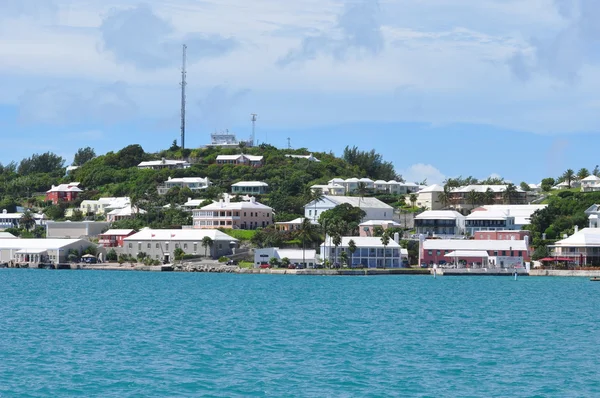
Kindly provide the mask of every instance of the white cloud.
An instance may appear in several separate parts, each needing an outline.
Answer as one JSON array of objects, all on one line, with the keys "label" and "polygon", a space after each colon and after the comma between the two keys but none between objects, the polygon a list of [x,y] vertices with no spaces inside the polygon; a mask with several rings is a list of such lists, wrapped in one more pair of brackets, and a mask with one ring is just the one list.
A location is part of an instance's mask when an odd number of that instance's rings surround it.
[{"label": "white cloud", "polygon": [[447,177],[438,169],[434,166],[430,164],[419,163],[412,165],[408,168],[404,170],[400,171],[400,173],[406,181],[412,182],[419,183],[426,180],[428,185],[435,184],[441,184]]}]

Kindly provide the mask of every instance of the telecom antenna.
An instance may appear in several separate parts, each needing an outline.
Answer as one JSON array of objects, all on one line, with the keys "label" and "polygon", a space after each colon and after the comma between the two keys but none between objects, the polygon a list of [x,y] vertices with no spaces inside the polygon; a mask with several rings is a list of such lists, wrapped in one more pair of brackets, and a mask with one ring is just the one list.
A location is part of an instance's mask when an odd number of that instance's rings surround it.
[{"label": "telecom antenna", "polygon": [[180,84],[181,86],[181,148],[185,150],[185,124],[186,120],[185,116],[186,110],[186,84],[187,86],[186,79],[186,54],[187,48],[186,44],[183,44],[183,48],[182,71],[182,80]]},{"label": "telecom antenna", "polygon": [[257,119],[258,114],[252,113],[251,116],[252,126],[252,130],[251,145],[254,146],[255,144],[255,126]]},{"label": "telecom antenna", "polygon": [[287,139],[288,145],[288,149],[291,149],[291,139],[289,136]]}]

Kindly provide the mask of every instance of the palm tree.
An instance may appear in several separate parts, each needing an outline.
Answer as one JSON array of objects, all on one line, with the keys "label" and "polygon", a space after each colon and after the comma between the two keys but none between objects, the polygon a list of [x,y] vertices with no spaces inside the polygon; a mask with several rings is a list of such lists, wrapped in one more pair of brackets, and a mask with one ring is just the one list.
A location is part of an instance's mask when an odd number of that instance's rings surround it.
[{"label": "palm tree", "polygon": [[413,193],[411,195],[410,193],[409,199],[413,208],[416,207],[417,197],[417,195]]},{"label": "palm tree", "polygon": [[600,177],[600,167],[597,165],[596,165],[592,172],[593,175],[597,177]]},{"label": "palm tree", "polygon": [[303,265],[306,265],[305,253],[306,247],[306,241],[312,242],[314,240],[315,232],[315,226],[309,218],[304,218],[300,227],[297,237],[302,241],[303,249]]},{"label": "palm tree", "polygon": [[448,187],[446,186],[444,186],[443,191],[439,194],[438,199],[442,205],[443,208],[446,208],[450,202],[450,192]]},{"label": "palm tree", "polygon": [[581,180],[584,179],[590,175],[590,174],[587,168],[581,168],[578,172],[577,174],[577,178]]},{"label": "palm tree", "polygon": [[340,255],[341,263],[343,269],[343,265],[348,265],[348,256],[347,252],[343,251]]},{"label": "palm tree", "polygon": [[316,221],[317,219],[317,204],[322,201],[324,200],[325,196],[322,190],[320,189],[314,189],[314,190],[309,187],[306,191],[305,193],[306,199],[308,203],[314,202],[314,211],[313,220]]},{"label": "palm tree", "polygon": [[493,205],[495,201],[495,195],[494,191],[490,188],[487,188],[485,192],[483,194],[483,200],[485,204],[489,205]]},{"label": "palm tree", "polygon": [[571,188],[571,184],[572,182],[575,177],[575,172],[571,169],[567,169],[564,173],[562,177],[566,182],[567,180],[568,187]]},{"label": "palm tree", "polygon": [[357,249],[357,247],[355,242],[352,238],[348,243],[348,251],[350,254],[350,266],[353,267],[353,256]]},{"label": "palm tree", "polygon": [[390,242],[390,234],[387,229],[386,229],[381,237],[381,242],[383,246],[383,268],[387,267],[386,266],[386,249]]},{"label": "palm tree", "polygon": [[513,204],[513,200],[517,195],[517,189],[515,185],[511,183],[509,183],[506,187],[503,193],[504,201],[505,199],[506,204]]},{"label": "palm tree", "polygon": [[479,202],[480,197],[478,192],[474,190],[472,190],[467,193],[467,200],[472,207],[474,209]]},{"label": "palm tree", "polygon": [[361,203],[364,197],[367,193],[368,192],[366,183],[362,182],[358,182],[357,185],[356,193],[359,195],[359,205],[358,207],[360,208]]},{"label": "palm tree", "polygon": [[341,236],[338,231],[335,231],[332,236],[332,242],[335,248],[335,262],[337,265],[338,261],[338,248],[341,244],[342,240]]},{"label": "palm tree", "polygon": [[204,236],[201,242],[202,245],[205,249],[205,257],[208,257],[207,250],[208,252],[208,248],[212,247],[213,243],[214,243],[212,239],[208,236]]},{"label": "palm tree", "polygon": [[28,231],[34,227],[35,225],[35,218],[31,212],[32,211],[26,210],[23,214],[20,220],[20,226],[25,228]]}]

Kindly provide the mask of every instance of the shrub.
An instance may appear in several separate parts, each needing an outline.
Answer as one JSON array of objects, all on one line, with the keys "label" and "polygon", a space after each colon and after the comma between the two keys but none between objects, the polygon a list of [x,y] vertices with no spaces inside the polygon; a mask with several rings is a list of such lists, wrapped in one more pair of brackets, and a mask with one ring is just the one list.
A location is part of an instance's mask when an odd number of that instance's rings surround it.
[{"label": "shrub", "polygon": [[220,257],[218,261],[220,262],[218,263],[227,263],[229,260],[230,259],[224,256],[223,256],[221,257]]},{"label": "shrub", "polygon": [[110,262],[113,262],[118,261],[118,256],[115,250],[114,249],[110,249],[112,250],[109,250],[106,256],[106,260]]}]

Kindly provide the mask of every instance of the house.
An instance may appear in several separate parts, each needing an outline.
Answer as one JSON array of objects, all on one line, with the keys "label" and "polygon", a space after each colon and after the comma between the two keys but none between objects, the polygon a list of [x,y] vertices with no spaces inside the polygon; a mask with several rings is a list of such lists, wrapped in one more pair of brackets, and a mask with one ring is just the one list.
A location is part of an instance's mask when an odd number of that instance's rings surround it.
[{"label": "house", "polygon": [[581,191],[584,192],[588,192],[599,191],[600,189],[600,177],[598,177],[594,175],[591,175],[581,180]]},{"label": "house", "polygon": [[[425,208],[427,210],[441,210],[446,206],[441,202],[440,197],[444,191],[444,188],[440,185],[434,184],[420,190],[416,193],[417,199],[414,205],[421,208]],[[405,202],[408,204],[413,205],[410,200],[410,197],[405,197]]]},{"label": "house", "polygon": [[[467,186],[459,187],[452,190],[448,193],[449,198],[448,199],[449,204],[456,209],[471,209],[480,205],[484,201],[480,196],[490,194],[490,197],[484,200],[494,203],[504,203],[508,201],[505,194],[508,185],[469,185]],[[527,193],[519,187],[515,187],[515,191],[508,204],[527,204]],[[473,192],[480,195],[475,204],[473,202],[471,196]]]},{"label": "house", "polygon": [[346,191],[346,188],[340,184],[334,183],[335,184],[319,185],[314,185],[310,187],[313,192],[318,191],[319,191],[325,195],[337,196],[341,196],[345,195]]},{"label": "house", "polygon": [[[5,208],[0,215],[0,229],[12,228],[16,228],[21,227],[21,220],[24,213],[20,212],[14,213],[8,213]],[[35,224],[39,226],[44,225],[46,221],[46,217],[43,213],[39,214],[35,213],[31,213],[35,221]]]},{"label": "house", "polygon": [[[225,256],[231,255],[238,244],[238,240],[216,229],[210,230],[186,229],[155,229],[145,228],[135,234],[124,238],[124,245],[123,249],[125,254],[136,257],[142,252],[152,259],[160,260],[166,263],[170,262],[174,260],[174,251],[179,248],[186,254],[191,255],[202,255],[206,254],[210,257],[215,259]],[[206,236],[212,240],[211,246],[203,246],[203,240]]]},{"label": "house", "polygon": [[528,239],[520,240],[468,240],[446,239],[426,239],[420,245],[420,261],[421,265],[425,264],[429,266],[436,264],[444,264],[449,263],[454,264],[458,267],[472,266],[473,267],[490,267],[511,268],[517,266],[522,266],[524,261],[529,261],[529,252]]},{"label": "house", "polygon": [[232,184],[231,192],[235,195],[246,194],[255,195],[259,195],[266,194],[268,190],[269,185],[267,183],[258,181],[243,181]]},{"label": "house", "polygon": [[320,162],[320,160],[316,158],[311,154],[307,155],[298,155],[286,154],[285,156],[290,158],[299,159],[305,159],[311,162]]},{"label": "house", "polygon": [[95,200],[85,200],[81,202],[80,207],[80,211],[85,215],[92,214],[99,215],[103,215],[112,210],[116,209],[120,209],[126,207],[130,204],[130,197],[106,197]]},{"label": "house", "polygon": [[[300,217],[288,222],[279,222],[275,223],[275,225],[278,230],[285,231],[291,231],[300,230],[303,223],[305,219],[304,217]],[[310,223],[314,225],[318,225],[318,224],[315,220],[310,220]]]},{"label": "house", "polygon": [[98,235],[98,242],[100,246],[109,248],[120,247],[124,247],[124,239],[136,233],[136,231],[132,229],[110,229],[105,232]]},{"label": "house", "polygon": [[52,185],[51,189],[46,192],[46,201],[50,201],[54,204],[58,204],[60,201],[69,202],[74,201],[77,197],[83,190],[79,188],[80,182],[72,182],[67,184],[61,184],[57,186]]},{"label": "house", "polygon": [[215,162],[219,165],[231,164],[234,165],[242,165],[256,167],[261,167],[263,164],[263,156],[258,156],[250,155],[241,154],[237,155],[218,155]]},{"label": "house", "polygon": [[592,266],[600,266],[600,228],[596,227],[579,229],[576,227],[573,235],[558,241],[548,247],[553,258],[565,258],[581,266],[589,265]]},{"label": "house", "polygon": [[530,241],[530,231],[524,230],[498,230],[496,231],[479,231],[475,232],[473,236],[475,240],[526,240]]},{"label": "house", "polygon": [[228,129],[224,132],[216,132],[211,134],[211,143],[207,147],[235,148],[239,148],[240,144],[246,147],[254,147],[254,142],[252,139],[248,140],[238,140],[235,133],[230,133]]},{"label": "house", "polygon": [[163,158],[160,160],[144,161],[139,163],[137,167],[141,169],[151,169],[155,170],[168,169],[187,169],[192,165],[188,162],[183,160],[170,160]]},{"label": "house", "polygon": [[110,224],[107,222],[83,221],[48,221],[46,224],[46,238],[73,238],[96,237],[109,228]]},{"label": "house", "polygon": [[488,210],[484,211],[474,211],[465,218],[465,229],[468,235],[473,236],[478,231],[487,231],[510,230],[517,229],[515,222],[515,217],[510,214],[510,211],[492,210]]},{"label": "house", "polygon": [[167,193],[170,189],[177,187],[182,188],[189,188],[193,192],[199,192],[204,190],[208,188],[211,184],[208,178],[195,177],[191,177],[175,178],[168,177],[168,180],[158,187],[158,194],[163,195]]},{"label": "house", "polygon": [[[320,248],[322,260],[326,260],[333,264],[340,263],[340,259],[341,253],[346,252],[349,264],[353,267],[378,268],[399,268],[408,264],[408,250],[401,248],[398,242],[392,239],[385,248],[380,237],[341,237],[341,244],[336,248],[333,244],[332,239],[329,235]],[[348,249],[350,245],[350,241],[354,241],[356,248],[355,252],[351,253]]]},{"label": "house", "polygon": [[543,209],[547,207],[547,204],[519,204],[505,205],[500,204],[496,205],[486,205],[473,209],[472,213],[479,211],[499,211],[507,214],[514,218],[514,229],[518,230],[531,223],[531,218],[535,212]]},{"label": "house", "polygon": [[282,259],[287,258],[291,264],[304,264],[309,268],[313,268],[318,262],[316,250],[312,249],[308,249],[304,250],[300,249],[282,249],[276,247],[272,248],[254,249],[254,267],[256,268],[260,267],[260,265],[269,263],[271,258],[276,258],[280,263]]},{"label": "house", "polygon": [[380,228],[384,230],[391,228],[400,228],[402,225],[392,220],[370,220],[359,224],[359,235],[362,237],[370,237],[375,236],[375,229]]},{"label": "house", "polygon": [[94,243],[81,239],[57,239],[48,238],[44,239],[0,239],[0,263],[4,263],[15,262],[20,264],[27,263],[32,267],[42,264],[53,264],[66,263],[68,260],[68,254],[71,249],[81,252],[89,247],[95,247]]},{"label": "house", "polygon": [[394,217],[394,210],[392,206],[386,204],[378,199],[370,197],[336,196],[330,195],[324,195],[322,199],[318,201],[313,201],[305,205],[305,217],[315,221],[317,221],[320,215],[325,211],[330,210],[339,205],[347,203],[355,207],[361,208],[366,214],[362,221],[375,220],[392,220]]},{"label": "house", "polygon": [[465,231],[465,216],[453,210],[429,210],[420,214],[415,217],[415,225],[417,234],[422,234],[428,236],[446,236],[463,235]]},{"label": "house", "polygon": [[248,202],[231,202],[229,196],[211,204],[198,209],[193,210],[193,228],[198,229],[230,228],[237,229],[254,229],[267,227],[273,223],[273,209],[258,202],[253,198]]},{"label": "house", "polygon": [[146,214],[146,211],[135,206],[128,205],[127,207],[112,210],[108,213],[106,218],[107,222],[111,223],[116,221],[135,218],[139,214]]}]

